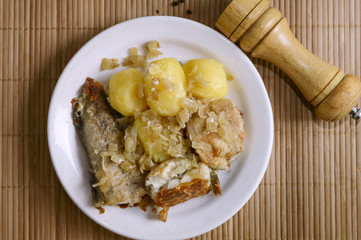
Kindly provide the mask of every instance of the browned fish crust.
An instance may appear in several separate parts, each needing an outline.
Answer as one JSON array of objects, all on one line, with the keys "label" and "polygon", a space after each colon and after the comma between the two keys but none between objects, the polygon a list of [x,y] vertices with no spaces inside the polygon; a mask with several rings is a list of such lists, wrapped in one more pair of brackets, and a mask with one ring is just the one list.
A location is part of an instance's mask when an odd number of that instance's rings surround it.
[{"label": "browned fish crust", "polygon": [[206,194],[210,191],[209,181],[205,179],[201,179],[197,178],[192,180],[189,182],[182,183],[174,188],[170,189],[161,189],[159,193],[156,195],[155,200],[156,205],[162,207],[171,207],[196,197]]},{"label": "browned fish crust", "polygon": [[221,186],[220,188],[220,183],[217,173],[213,171],[212,173],[211,171],[211,186],[213,194],[217,196],[217,195],[221,195],[222,193]]},{"label": "browned fish crust", "polygon": [[91,168],[91,172],[93,179],[94,198],[93,198],[95,206],[126,204],[133,205],[140,202],[142,198],[147,192],[144,185],[144,177],[136,167],[127,172],[119,167],[118,163],[112,161],[110,157],[101,154],[105,152],[109,153],[110,145],[116,146],[116,150],[110,150],[115,154],[119,154],[124,151],[124,129],[128,126],[124,124],[120,124],[118,120],[123,117],[113,109],[109,104],[107,100],[107,96],[102,85],[90,78],[87,78],[82,91],[79,97],[72,100],[73,116],[73,121],[79,136],[87,152]]},{"label": "browned fish crust", "polygon": [[160,220],[166,221],[169,208],[176,205],[187,201],[194,198],[207,194],[211,189],[210,184],[209,186],[209,181],[205,179],[201,179],[197,178],[192,180],[189,182],[182,183],[174,188],[170,189],[164,189],[164,188],[159,191],[155,197],[154,202],[155,200],[155,205],[163,208],[160,213]]},{"label": "browned fish crust", "polygon": [[90,101],[94,101],[98,100],[101,95],[104,94],[104,88],[99,82],[93,81],[95,80],[88,77],[86,80],[86,84],[84,86],[84,93],[88,96],[90,96]]}]

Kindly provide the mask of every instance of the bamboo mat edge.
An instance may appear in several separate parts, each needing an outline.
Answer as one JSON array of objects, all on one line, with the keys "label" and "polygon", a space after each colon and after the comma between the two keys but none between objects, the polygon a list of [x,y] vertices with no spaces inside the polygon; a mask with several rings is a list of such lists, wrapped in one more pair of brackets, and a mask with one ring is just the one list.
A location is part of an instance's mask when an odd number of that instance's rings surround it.
[{"label": "bamboo mat edge", "polygon": [[[61,186],[52,167],[48,150],[46,135],[47,112],[52,92],[59,76],[66,64],[81,46],[100,31],[119,22],[147,15],[170,15],[188,18],[213,27],[215,20],[230,1],[224,0],[190,0],[176,6],[171,5],[173,1],[155,0],[94,0],[60,1],[0,0],[0,96],[1,100],[0,177],[0,239],[126,239],[101,227],[87,217],[74,205]],[[242,210],[221,226],[195,239],[361,239],[361,143],[360,139],[361,125],[348,117],[336,123],[329,123],[317,119],[303,103],[287,76],[272,65],[260,60],[252,59],[263,79],[272,104],[275,122],[275,133],[273,150],[268,169],[258,189]],[[280,9],[288,20],[292,31],[307,48],[323,59],[335,65],[345,72],[361,76],[361,2],[357,0],[329,0],[311,1],[273,0],[270,4]]]}]

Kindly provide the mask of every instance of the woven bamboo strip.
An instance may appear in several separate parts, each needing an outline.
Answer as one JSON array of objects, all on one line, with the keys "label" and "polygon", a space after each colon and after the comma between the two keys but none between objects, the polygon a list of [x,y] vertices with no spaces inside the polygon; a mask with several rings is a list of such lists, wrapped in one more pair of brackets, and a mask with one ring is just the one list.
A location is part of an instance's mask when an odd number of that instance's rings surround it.
[{"label": "woven bamboo strip", "polygon": [[[356,212],[357,216],[357,223],[361,223],[361,215],[359,212],[359,207],[361,202],[360,185],[361,181],[360,168],[361,170],[360,165],[361,158],[358,156],[361,156],[361,141],[359,137],[356,137],[355,142],[356,146],[356,153],[355,151],[356,157],[356,199],[357,197],[356,204],[357,208]],[[361,49],[359,44],[356,44],[355,49],[355,66],[357,66],[353,70],[356,74],[360,75],[360,70],[361,60]],[[354,11],[355,15],[355,19],[354,17],[356,23],[360,22],[360,14],[357,13],[361,10],[361,5],[359,1],[356,1]],[[355,34],[355,42],[361,42],[361,32],[360,28],[357,28]],[[355,134],[359,133],[361,128],[360,124],[357,124],[355,128]],[[361,236],[361,231],[360,227],[357,227],[356,234],[357,236]]]},{"label": "woven bamboo strip", "polygon": [[[23,216],[24,225],[23,232],[23,236],[19,238],[29,239],[30,226],[29,221],[30,212],[29,205],[30,200],[30,196],[28,185],[29,187],[29,172],[27,166],[29,166],[29,147],[28,145],[29,137],[24,137],[23,141],[23,145],[24,149],[23,155],[24,177],[23,175],[24,182],[24,186],[28,186],[23,189],[24,193],[24,198],[20,200],[23,202],[24,207]],[[24,109],[23,128],[25,134],[29,133],[28,118],[29,120],[29,82],[24,82]],[[28,30],[24,34],[24,57],[22,62],[29,62],[30,58],[29,43],[30,45],[30,34]],[[24,18],[24,28],[30,27],[30,11],[26,11],[25,9],[29,9],[29,1],[25,1],[20,5],[24,6],[23,10]],[[30,76],[30,68],[29,64],[24,64],[24,76]]]},{"label": "woven bamboo strip", "polygon": [[[0,207],[0,228],[1,232],[5,235],[7,230],[6,227],[6,220],[7,222],[5,210],[6,210],[6,204],[2,204]],[[5,189],[3,189],[3,186],[5,186],[4,181],[3,171],[0,171],[0,187],[1,185],[0,194],[0,200],[1,202],[5,202],[4,195],[5,197]],[[3,110],[0,114],[0,121],[1,131],[0,129],[1,134],[3,134],[4,124],[4,111],[5,107],[1,101],[0,105]],[[3,80],[4,76],[4,66],[3,68],[4,60],[4,55],[2,55],[0,59],[0,76]],[[4,158],[4,138],[5,137],[1,136],[0,141],[0,155],[3,160]],[[4,82],[1,82],[0,89],[0,95],[1,99],[3,99],[4,93]],[[0,42],[4,42],[5,35],[5,31],[1,31],[0,34]],[[5,16],[1,16],[3,17],[0,17],[0,23],[3,27],[5,25],[4,22]],[[0,163],[0,169],[4,169],[5,163],[6,162],[2,160]],[[1,9],[4,9],[4,2],[0,2],[0,5]]]}]

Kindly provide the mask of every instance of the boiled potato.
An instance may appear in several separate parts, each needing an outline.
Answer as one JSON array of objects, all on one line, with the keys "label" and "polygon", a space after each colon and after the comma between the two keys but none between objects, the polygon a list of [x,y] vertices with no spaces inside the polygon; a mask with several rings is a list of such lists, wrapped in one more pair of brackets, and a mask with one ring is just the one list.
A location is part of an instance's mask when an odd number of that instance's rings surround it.
[{"label": "boiled potato", "polygon": [[143,74],[134,68],[130,68],[123,71],[117,73],[112,76],[109,82],[109,101],[112,107],[120,113],[125,116],[129,116],[133,115],[137,111],[144,111],[147,107],[147,105],[144,98],[142,99],[139,98],[138,89],[140,85],[144,83],[144,78]]},{"label": "boiled potato", "polygon": [[223,65],[212,59],[194,59],[190,60],[183,65],[183,69],[186,77],[187,83],[187,89],[195,96],[205,98],[205,97],[218,99],[224,97],[228,91],[228,87],[226,78],[226,74],[224,70]]},{"label": "boiled potato", "polygon": [[151,158],[154,162],[158,163],[170,158],[170,156],[167,152],[166,147],[163,143],[159,137],[159,129],[154,129],[152,125],[149,126],[147,123],[138,118],[134,121],[134,126],[137,131],[138,138],[140,141],[145,151]]},{"label": "boiled potato", "polygon": [[151,109],[163,116],[175,116],[182,109],[180,105],[180,100],[186,96],[185,86],[186,82],[185,77],[183,70],[181,66],[177,60],[173,58],[164,58],[151,62],[145,77],[145,90],[146,100]]}]

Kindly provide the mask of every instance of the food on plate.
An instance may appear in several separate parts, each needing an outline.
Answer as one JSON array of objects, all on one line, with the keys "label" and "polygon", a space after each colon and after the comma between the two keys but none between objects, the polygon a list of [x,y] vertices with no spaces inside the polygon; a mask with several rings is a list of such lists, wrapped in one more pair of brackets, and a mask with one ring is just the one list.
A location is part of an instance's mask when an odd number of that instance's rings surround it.
[{"label": "food on plate", "polygon": [[109,70],[114,69],[120,66],[119,62],[118,64],[118,59],[116,58],[110,58],[112,59],[107,58],[103,58],[101,64],[101,70]]},{"label": "food on plate", "polygon": [[132,116],[136,112],[143,111],[148,108],[147,104],[145,100],[143,92],[144,80],[144,75],[135,68],[130,68],[117,73],[112,76],[109,82],[109,101],[112,107],[120,113],[125,116]]},{"label": "food on plate", "polygon": [[140,68],[144,71],[148,63],[146,57],[138,53],[138,48],[134,47],[133,47],[129,49],[129,54],[130,54],[127,58],[126,57],[122,63],[123,66],[129,66],[135,68]]},{"label": "food on plate", "polygon": [[[148,59],[152,59],[157,57],[163,53],[159,50],[160,46],[160,45],[158,41],[153,40],[145,44],[145,48],[146,54],[144,55],[139,54],[139,49],[135,47],[129,49],[129,57],[125,58],[122,64],[124,66],[129,66],[135,68],[140,68],[144,71],[148,64]],[[117,58],[103,58],[101,64],[101,70],[111,70],[116,68],[120,66],[119,61]]]},{"label": "food on plate", "polygon": [[227,78],[224,69],[223,65],[212,59],[192,59],[187,62],[183,65],[183,69],[187,80],[187,89],[191,92],[193,96],[204,98],[215,98],[217,99],[222,98],[226,95],[228,91]]},{"label": "food on plate", "polygon": [[172,58],[165,58],[157,60],[150,63],[144,80],[145,82],[144,91],[145,89],[146,100],[151,109],[159,114],[163,116],[173,116],[177,115],[181,108],[180,102],[182,98],[186,97],[186,82],[184,73],[181,65],[176,59]]},{"label": "food on plate", "polygon": [[129,51],[129,56],[123,60],[123,66],[129,66],[135,68],[140,68],[144,71],[148,64],[148,59],[152,59],[157,57],[163,53],[159,50],[160,46],[159,42],[154,40],[147,43],[145,45],[146,54],[144,55],[139,54],[139,49],[135,47],[130,48]]},{"label": "food on plate", "polygon": [[239,111],[235,105],[231,100],[223,98],[221,99],[214,100],[204,107],[202,111],[198,111],[198,114],[194,114],[187,124],[187,133],[197,154],[198,154],[202,162],[214,169],[220,169],[229,171],[231,159],[241,152],[244,138],[246,133],[243,123],[243,119]]},{"label": "food on plate", "polygon": [[146,52],[147,50],[146,57],[148,59],[152,59],[158,57],[160,55],[162,55],[162,52],[159,50],[160,46],[159,42],[155,40],[151,41],[149,41],[146,45]]},{"label": "food on plate", "polygon": [[185,157],[186,153],[190,151],[190,142],[184,139],[184,129],[182,129],[175,117],[167,117],[161,116],[152,110],[147,110],[147,111],[140,113],[135,117],[134,126],[137,131],[138,137],[145,151],[151,158],[155,163],[159,163],[173,157],[176,158]]},{"label": "food on plate", "polygon": [[[212,191],[216,195],[221,195],[221,189],[217,174],[221,170],[230,170],[231,161],[242,151],[243,141],[246,133],[243,123],[242,114],[231,100],[224,98],[228,91],[227,78],[222,64],[210,59],[192,59],[182,66],[175,58],[166,58],[155,60],[148,65],[147,59],[159,56],[159,42],[151,41],[146,46],[147,56],[138,55],[138,50],[134,48],[130,49],[131,55],[126,60],[132,67],[114,74],[109,81],[109,96],[100,84],[92,79],[87,79],[80,96],[72,100],[74,125],[88,154],[94,180],[92,185],[95,191],[94,206],[99,207],[108,205],[133,206],[138,205],[145,209],[147,204],[142,200],[149,199],[154,203],[154,213],[160,208],[159,215],[161,220],[166,221],[169,208]],[[145,75],[134,67],[147,68]]]},{"label": "food on plate", "polygon": [[152,169],[146,178],[146,182],[145,183],[148,190],[157,207],[161,207],[163,208],[160,212],[160,217],[164,222],[167,218],[167,215],[169,208],[190,199],[204,195],[208,193],[212,189],[211,184],[211,170],[208,166],[198,161],[193,155],[193,158],[182,158],[170,159],[161,163]]},{"label": "food on plate", "polygon": [[129,125],[126,121],[122,122],[122,116],[113,109],[109,104],[103,86],[96,82],[91,78],[87,78],[80,96],[72,100],[73,117],[73,121],[79,136],[87,152],[91,167],[92,181],[92,185],[95,195],[93,200],[96,207],[107,205],[129,204],[131,206],[140,202],[143,196],[147,194],[144,182],[144,177],[138,168],[134,167],[125,169],[122,168],[122,163],[126,162],[123,155],[125,146],[124,141],[125,130]]}]

